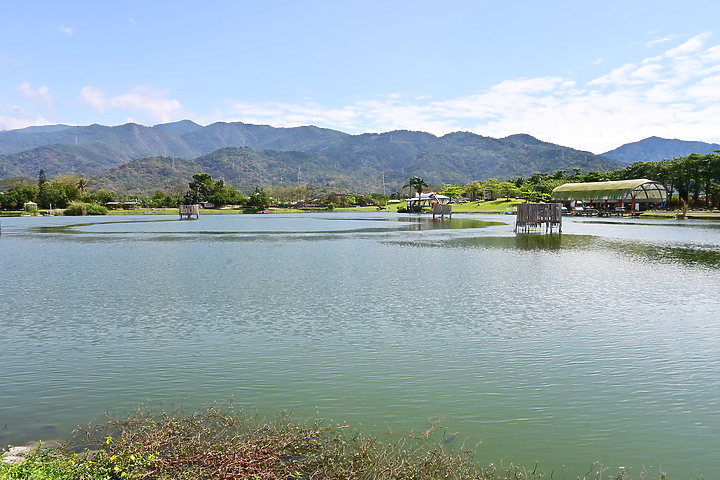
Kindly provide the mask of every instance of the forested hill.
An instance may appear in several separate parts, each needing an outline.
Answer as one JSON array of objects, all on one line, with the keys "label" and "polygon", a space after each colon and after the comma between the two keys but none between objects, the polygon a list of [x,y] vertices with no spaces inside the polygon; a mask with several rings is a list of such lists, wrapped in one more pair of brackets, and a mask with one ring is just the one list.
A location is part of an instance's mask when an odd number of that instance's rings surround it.
[{"label": "forested hill", "polygon": [[420,176],[430,184],[462,183],[490,178],[507,179],[536,173],[575,169],[604,171],[619,168],[622,164],[609,158],[541,141],[528,135],[515,135],[499,139],[459,131],[439,137],[428,133],[407,131],[354,135],[312,126],[285,128],[239,123],[215,123],[204,127],[186,120],[149,127],[133,124],[110,127],[98,125],[80,127],[57,125],[0,132],[0,179],[23,176],[35,178],[41,168],[49,176],[70,173],[91,177],[93,187],[120,188],[127,186],[138,193],[153,192],[168,185],[186,184],[189,174],[201,169],[241,189],[273,185],[324,184],[332,187],[377,191],[398,189],[411,176]]},{"label": "forested hill", "polygon": [[605,156],[621,162],[627,163],[667,160],[679,157],[687,156],[693,153],[704,154],[712,153],[716,150],[720,150],[720,144],[708,143],[697,141],[687,141],[675,139],[668,139],[657,137],[650,137],[640,141],[626,144],[603,154]]}]

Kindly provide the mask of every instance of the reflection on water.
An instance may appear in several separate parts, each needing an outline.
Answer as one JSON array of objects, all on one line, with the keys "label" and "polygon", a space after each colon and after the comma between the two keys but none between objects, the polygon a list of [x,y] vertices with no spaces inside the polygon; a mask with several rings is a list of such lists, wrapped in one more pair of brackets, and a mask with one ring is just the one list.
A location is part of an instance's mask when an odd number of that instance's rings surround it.
[{"label": "reflection on water", "polygon": [[303,419],[317,415],[371,431],[424,431],[430,419],[445,418],[446,444],[479,444],[475,457],[484,464],[501,461],[531,466],[540,459],[540,471],[562,468],[567,479],[584,475],[594,460],[610,467],[628,466],[635,477],[646,467],[652,477],[661,469],[677,479],[720,470],[715,447],[720,429],[720,336],[717,307],[720,230],[695,223],[567,220],[561,234],[513,234],[511,221],[500,216],[469,216],[435,221],[427,217],[384,214],[325,214],[206,216],[195,222],[165,218],[4,219],[0,247],[3,286],[0,318],[0,445],[57,437],[109,409],[121,413],[143,402],[191,408],[228,398],[269,415],[287,408]]},{"label": "reflection on water", "polygon": [[701,246],[679,246],[659,245],[651,243],[623,242],[615,242],[608,244],[611,248],[622,253],[640,258],[646,261],[654,263],[665,263],[670,262],[683,264],[689,266],[699,266],[712,268],[716,268],[720,266],[720,246],[713,248],[709,248]]},{"label": "reflection on water", "polygon": [[[261,230],[247,229],[242,224],[218,223],[223,228],[212,230],[183,228],[189,221],[164,218],[150,219],[144,218],[77,223],[58,225],[40,225],[27,230],[26,235],[41,234],[45,237],[75,235],[78,241],[91,242],[114,241],[119,236],[129,240],[138,240],[168,242],[182,242],[197,236],[212,236],[214,241],[281,242],[291,239],[309,241],[326,240],[335,236],[389,233],[395,231],[459,230],[482,229],[508,225],[502,222],[466,218],[436,219],[426,216],[403,216],[399,217],[373,217],[351,220],[352,228],[315,229],[311,224],[308,229],[296,230]],[[606,248],[654,262],[678,262],[690,265],[716,267],[720,265],[720,246],[688,243],[659,244],[636,238],[631,241],[595,237],[590,235],[562,234],[520,233],[510,236],[473,236],[437,239],[427,238],[414,239],[410,238],[399,239],[391,238],[387,242],[399,245],[450,248],[515,248],[521,250],[553,250],[586,248]],[[699,225],[679,224],[678,229],[697,229]],[[647,222],[627,222],[623,226],[647,226]],[[348,219],[328,217],[329,221],[348,223]],[[598,221],[595,225],[617,226],[614,222]],[[717,230],[718,226],[709,224],[708,229]],[[357,227],[357,223],[368,223],[368,226]]]},{"label": "reflection on water", "polygon": [[[168,218],[152,219],[145,218],[114,220],[103,219],[96,222],[72,223],[57,225],[41,225],[30,228],[27,232],[46,235],[57,234],[92,234],[90,239],[95,240],[102,236],[127,236],[131,239],[140,237],[141,233],[148,236],[157,235],[167,239],[174,235],[179,235],[186,239],[188,235],[209,235],[230,238],[234,236],[255,238],[268,235],[309,235],[321,237],[336,235],[381,233],[390,231],[461,230],[483,228],[506,225],[506,223],[483,220],[462,218],[450,219],[436,219],[426,216],[384,216],[349,219],[341,216],[329,216],[320,220],[322,228],[318,228],[318,218],[313,222],[293,222],[304,229],[288,229],[280,223],[276,223],[281,215],[261,216],[264,221],[255,218],[250,222],[245,222],[248,216],[238,216],[238,220],[233,222],[227,221],[227,217],[204,218],[203,223]],[[208,223],[217,229],[207,230]],[[297,218],[298,214],[292,214],[288,219]],[[261,227],[277,227],[281,228],[265,229]]]}]

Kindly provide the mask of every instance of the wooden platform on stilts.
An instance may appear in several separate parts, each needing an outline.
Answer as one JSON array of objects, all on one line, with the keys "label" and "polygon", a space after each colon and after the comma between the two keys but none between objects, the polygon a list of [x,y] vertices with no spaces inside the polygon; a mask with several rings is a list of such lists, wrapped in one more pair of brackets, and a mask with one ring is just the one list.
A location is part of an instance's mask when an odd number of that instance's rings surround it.
[{"label": "wooden platform on stilts", "polygon": [[532,231],[539,231],[544,229],[544,233],[553,233],[553,229],[557,228],[557,233],[561,233],[562,229],[562,204],[556,203],[525,203],[523,204],[518,204],[515,228],[515,232],[529,233]]},{"label": "wooden platform on stilts", "polygon": [[197,219],[199,219],[199,214],[200,204],[191,204],[189,205],[179,205],[179,211],[180,219],[192,219],[193,215]]}]

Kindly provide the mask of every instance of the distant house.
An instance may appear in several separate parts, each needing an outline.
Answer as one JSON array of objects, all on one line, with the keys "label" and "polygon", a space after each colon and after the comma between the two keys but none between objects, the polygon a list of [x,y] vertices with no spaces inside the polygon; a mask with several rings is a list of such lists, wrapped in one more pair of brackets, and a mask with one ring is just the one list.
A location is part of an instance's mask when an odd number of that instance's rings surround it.
[{"label": "distant house", "polygon": [[38,208],[37,203],[31,201],[24,203],[24,211],[29,212],[37,211]]},{"label": "distant house", "polygon": [[434,193],[436,192],[424,192],[418,197],[419,195],[406,199],[409,210],[420,210],[424,208],[431,208],[435,204],[445,204],[449,203],[450,199],[449,197]]}]

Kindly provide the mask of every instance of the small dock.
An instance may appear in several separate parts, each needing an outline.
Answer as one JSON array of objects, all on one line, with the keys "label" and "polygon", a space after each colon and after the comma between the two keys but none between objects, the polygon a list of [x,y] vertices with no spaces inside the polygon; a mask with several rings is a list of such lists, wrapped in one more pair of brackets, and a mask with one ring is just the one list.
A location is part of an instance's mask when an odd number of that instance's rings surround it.
[{"label": "small dock", "polygon": [[193,204],[189,205],[179,205],[179,211],[180,219],[187,219],[189,220],[195,217],[195,219],[199,219],[199,215],[200,205],[198,204]]},{"label": "small dock", "polygon": [[557,228],[557,233],[561,233],[562,229],[562,204],[556,203],[526,203],[518,205],[515,228],[515,232],[528,233],[532,231],[539,231],[544,229],[544,233],[553,233],[554,228]]}]

